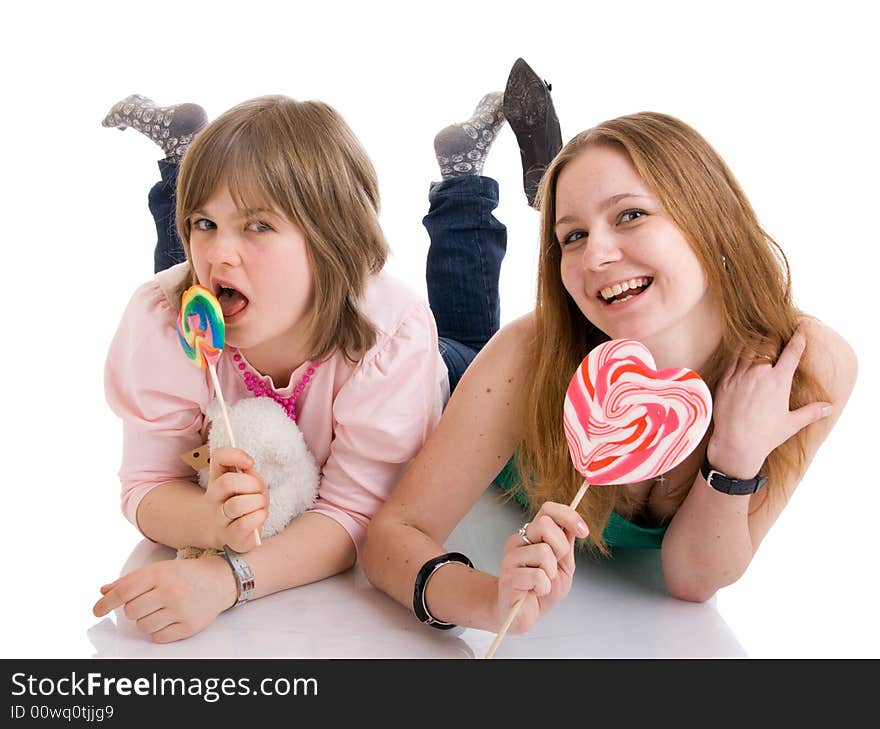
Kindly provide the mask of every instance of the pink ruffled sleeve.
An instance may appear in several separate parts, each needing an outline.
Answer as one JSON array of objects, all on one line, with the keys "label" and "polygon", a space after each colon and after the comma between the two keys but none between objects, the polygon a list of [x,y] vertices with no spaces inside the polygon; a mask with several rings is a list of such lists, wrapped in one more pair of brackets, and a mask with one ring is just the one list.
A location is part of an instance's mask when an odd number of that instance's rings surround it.
[{"label": "pink ruffled sleeve", "polygon": [[202,444],[203,414],[209,395],[205,373],[187,362],[181,351],[176,332],[176,315],[155,279],[136,291],[126,309],[110,347],[105,366],[105,394],[110,407],[123,421],[123,451],[120,471],[122,512],[137,527],[136,513],[141,500],[153,488],[170,480],[195,480],[193,469],[181,460],[180,455]]},{"label": "pink ruffled sleeve", "polygon": [[371,518],[388,497],[411,459],[416,455],[439,420],[444,400],[444,386],[448,390],[446,370],[438,351],[436,325],[427,304],[419,301],[394,333],[371,350],[339,392],[333,403],[334,436],[329,456],[324,466],[318,500],[311,510],[330,516],[346,528],[359,552]]}]

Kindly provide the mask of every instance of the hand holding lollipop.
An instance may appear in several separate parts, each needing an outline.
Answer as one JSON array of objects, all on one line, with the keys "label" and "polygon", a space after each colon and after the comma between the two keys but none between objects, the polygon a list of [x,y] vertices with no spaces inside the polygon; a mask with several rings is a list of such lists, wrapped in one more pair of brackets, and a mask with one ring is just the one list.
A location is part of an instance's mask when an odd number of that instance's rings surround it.
[{"label": "hand holding lollipop", "polygon": [[[564,404],[563,425],[573,465],[584,477],[584,482],[569,506],[575,510],[589,486],[634,483],[654,478],[681,463],[699,444],[711,421],[712,401],[708,387],[696,373],[685,368],[656,371],[652,355],[645,346],[634,340],[612,340],[594,348],[582,362],[570,381]],[[514,604],[485,657],[491,658],[525,601],[525,595]]]},{"label": "hand holding lollipop", "polygon": [[[177,326],[179,339],[185,355],[195,365],[209,371],[226,427],[231,447],[237,447],[217,374],[216,367],[225,345],[225,324],[222,308],[214,295],[207,289],[199,285],[194,285],[183,292]],[[259,530],[255,530],[256,545],[261,545]]]}]

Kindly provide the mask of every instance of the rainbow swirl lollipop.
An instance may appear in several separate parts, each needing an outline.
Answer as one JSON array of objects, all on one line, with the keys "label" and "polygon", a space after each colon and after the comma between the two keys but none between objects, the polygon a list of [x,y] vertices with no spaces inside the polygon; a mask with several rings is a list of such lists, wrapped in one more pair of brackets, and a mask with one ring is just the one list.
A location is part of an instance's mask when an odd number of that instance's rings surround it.
[{"label": "rainbow swirl lollipop", "polygon": [[217,363],[225,345],[225,324],[222,309],[216,297],[207,289],[198,284],[187,289],[182,295],[180,311],[177,324],[178,336],[185,355],[195,365],[204,369]]}]

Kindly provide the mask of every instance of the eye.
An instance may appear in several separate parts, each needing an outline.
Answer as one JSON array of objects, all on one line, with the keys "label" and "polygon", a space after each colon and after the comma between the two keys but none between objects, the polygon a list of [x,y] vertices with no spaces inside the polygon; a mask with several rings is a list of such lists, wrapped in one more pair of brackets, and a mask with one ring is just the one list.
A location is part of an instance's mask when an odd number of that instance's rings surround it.
[{"label": "eye", "polygon": [[582,230],[576,230],[571,232],[564,236],[560,242],[560,245],[564,246],[568,244],[572,243],[587,237],[588,233]]},{"label": "eye", "polygon": [[206,231],[215,228],[214,222],[204,218],[200,218],[196,220],[191,224],[192,228],[197,230]]},{"label": "eye", "polygon": [[644,210],[638,209],[630,209],[621,213],[618,219],[618,221],[622,223],[631,222],[648,214]]},{"label": "eye", "polygon": [[261,221],[253,221],[248,224],[247,229],[252,232],[261,233],[266,232],[272,230],[272,227],[268,224]]}]

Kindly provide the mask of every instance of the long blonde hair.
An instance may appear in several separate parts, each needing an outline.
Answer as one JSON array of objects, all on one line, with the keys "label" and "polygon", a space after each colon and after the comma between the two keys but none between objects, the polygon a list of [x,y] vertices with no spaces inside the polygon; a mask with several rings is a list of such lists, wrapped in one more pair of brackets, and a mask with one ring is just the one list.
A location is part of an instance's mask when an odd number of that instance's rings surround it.
[{"label": "long blonde hair", "polygon": [[[693,249],[720,304],[723,336],[702,377],[713,392],[727,363],[739,349],[775,358],[795,331],[801,314],[792,303],[788,263],[780,247],[763,229],[741,188],[717,152],[691,127],[668,115],[644,112],[607,121],[574,137],[561,151],[549,167],[541,183],[541,239],[535,320],[535,339],[532,344],[523,435],[519,451],[523,487],[533,507],[548,499],[568,503],[584,479],[572,467],[561,423],[564,398],[570,377],[589,350],[609,338],[587,320],[563,286],[560,270],[561,252],[555,233],[557,180],[564,167],[589,145],[613,145],[624,152]],[[770,453],[761,472],[769,476],[770,498],[785,497],[780,488],[784,476],[803,471],[805,431],[800,432]],[[601,536],[616,504],[625,497],[624,486],[590,489],[579,510],[589,525],[593,543],[603,552],[608,551]],[[815,378],[801,366],[793,379],[790,406],[794,408],[825,396]],[[690,479],[675,496],[677,510],[694,480]]]},{"label": "long blonde hair", "polygon": [[383,268],[389,249],[378,221],[379,197],[376,173],[366,153],[342,117],[329,105],[315,101],[300,102],[283,96],[266,96],[243,102],[218,117],[198,134],[184,156],[178,177],[176,209],[177,227],[191,268],[187,286],[196,282],[190,251],[190,217],[213,193],[224,178],[234,201],[241,209],[275,208],[304,232],[315,287],[313,308],[308,331],[309,359],[318,359],[337,349],[353,361],[375,344],[376,330],[357,308],[370,274]]}]

